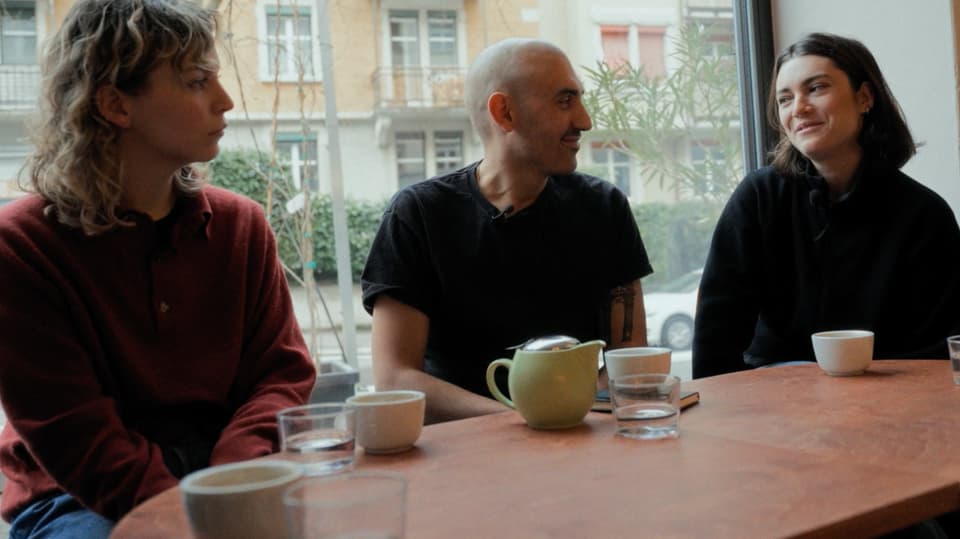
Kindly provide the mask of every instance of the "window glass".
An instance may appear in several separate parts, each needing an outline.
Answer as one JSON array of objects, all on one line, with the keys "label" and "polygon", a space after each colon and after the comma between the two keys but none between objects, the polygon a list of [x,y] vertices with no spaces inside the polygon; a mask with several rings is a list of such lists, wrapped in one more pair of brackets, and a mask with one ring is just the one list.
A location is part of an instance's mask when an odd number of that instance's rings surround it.
[{"label": "window glass", "polygon": [[314,76],[313,55],[310,10],[306,8],[287,9],[279,11],[267,7],[266,23],[267,31],[265,38],[266,42],[268,73],[272,76],[278,74],[284,79],[296,79],[301,71],[305,77],[310,78]]},{"label": "window glass", "polygon": [[457,64],[456,11],[428,11],[428,37],[430,45],[430,63],[434,66],[451,66]]},{"label": "window glass", "polygon": [[28,5],[0,6],[0,64],[9,65],[27,65],[36,63],[36,48],[37,40],[35,11],[33,7]]},{"label": "window glass", "polygon": [[[361,383],[370,384],[370,317],[355,302],[352,322],[341,318],[350,298],[341,298],[334,236],[333,201],[342,195],[348,229],[349,266],[354,288],[387,201],[398,189],[466,166],[484,157],[483,142],[473,129],[463,103],[464,79],[470,62],[487,45],[508,37],[542,38],[566,52],[585,87],[584,99],[594,127],[583,135],[578,170],[610,182],[627,194],[656,273],[644,281],[644,290],[653,290],[701,268],[717,216],[730,192],[743,176],[732,0],[569,0],[561,10],[550,2],[398,1],[221,0],[217,2],[225,43],[221,80],[235,103],[211,181],[258,199],[272,221],[303,331],[318,360],[344,358],[351,346],[346,333],[354,332]],[[35,103],[37,75],[37,2],[1,2],[7,10],[0,9],[0,121],[11,104]],[[20,151],[26,128],[9,135],[0,128],[0,196],[29,152]],[[312,215],[298,214],[287,193],[270,186],[300,186],[310,177]],[[334,81],[320,81],[321,52],[332,51]],[[662,341],[662,321],[648,317],[650,343]],[[336,97],[336,134],[326,109],[329,91]],[[315,278],[324,301],[312,300],[305,283]],[[304,230],[311,230],[312,252],[302,251]],[[673,356],[682,373],[684,350]],[[319,42],[328,28],[331,48]],[[45,30],[49,32],[59,23],[52,17]],[[343,188],[334,189],[336,173]]]},{"label": "window glass", "polygon": [[399,132],[396,136],[396,144],[398,187],[402,188],[422,180],[426,178],[425,138],[423,133]]},{"label": "window glass", "polygon": [[463,155],[462,132],[446,132],[442,131],[436,133],[434,137],[436,164],[436,175],[443,174],[457,170],[463,166]]},{"label": "window glass", "polygon": [[393,66],[415,66],[419,64],[419,44],[418,13],[414,11],[403,11],[395,10],[390,12],[391,47]]},{"label": "window glass", "polygon": [[277,153],[286,159],[290,167],[293,185],[296,189],[300,189],[304,181],[309,180],[309,187],[315,192],[318,188],[317,149],[315,138],[305,140],[300,134],[279,133],[277,137],[276,148]]},{"label": "window glass", "polygon": [[608,146],[598,144],[591,147],[591,157],[593,165],[588,171],[615,184],[628,198],[631,194],[631,159],[627,153]]},{"label": "window glass", "polygon": [[610,67],[615,69],[630,61],[630,57],[628,39],[628,27],[624,26],[601,26],[601,38],[604,62]]}]

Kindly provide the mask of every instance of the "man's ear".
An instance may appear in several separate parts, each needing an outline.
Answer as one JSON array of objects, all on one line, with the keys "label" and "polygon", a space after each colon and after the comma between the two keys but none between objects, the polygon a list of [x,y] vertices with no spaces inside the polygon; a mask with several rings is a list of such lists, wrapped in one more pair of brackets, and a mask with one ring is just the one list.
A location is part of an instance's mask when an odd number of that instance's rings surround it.
[{"label": "man's ear", "polygon": [[114,85],[103,85],[95,92],[95,103],[98,111],[107,121],[116,126],[122,128],[126,128],[130,126],[131,121],[123,94]]},{"label": "man's ear", "polygon": [[513,126],[514,121],[512,117],[511,102],[509,96],[501,92],[494,92],[489,98],[487,104],[488,112],[494,124],[500,128],[503,132],[510,132],[514,129]]}]

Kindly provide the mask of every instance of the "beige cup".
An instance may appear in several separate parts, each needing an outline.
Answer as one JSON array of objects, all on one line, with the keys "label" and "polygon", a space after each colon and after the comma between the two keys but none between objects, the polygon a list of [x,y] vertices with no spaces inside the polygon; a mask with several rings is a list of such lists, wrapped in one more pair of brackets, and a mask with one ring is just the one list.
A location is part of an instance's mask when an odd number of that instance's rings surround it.
[{"label": "beige cup", "polygon": [[348,398],[346,404],[354,409],[357,443],[363,447],[366,453],[377,454],[387,454],[400,452],[411,449],[421,434],[425,412],[425,394],[419,391],[407,390],[393,390],[359,394]]},{"label": "beige cup", "polygon": [[191,528],[196,539],[233,539],[254,538],[279,539],[287,537],[282,494],[285,488],[301,477],[301,467],[295,463],[281,460],[263,459],[216,466],[194,472],[184,477],[180,483],[180,490]]},{"label": "beige cup", "polygon": [[861,374],[868,368],[873,356],[874,333],[866,330],[839,330],[814,333],[811,338],[816,359],[819,365],[828,375],[837,376],[852,376]]},{"label": "beige cup", "polygon": [[604,358],[608,379],[614,379],[628,375],[651,374],[669,374],[671,369],[671,349],[656,347],[632,347],[604,351]]}]

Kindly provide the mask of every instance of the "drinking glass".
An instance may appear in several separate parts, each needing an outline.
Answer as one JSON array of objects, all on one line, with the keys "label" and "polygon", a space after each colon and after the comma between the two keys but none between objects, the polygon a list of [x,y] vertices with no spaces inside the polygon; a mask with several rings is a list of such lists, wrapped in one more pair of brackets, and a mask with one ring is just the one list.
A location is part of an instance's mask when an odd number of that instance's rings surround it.
[{"label": "drinking glass", "polygon": [[343,403],[318,403],[284,409],[278,413],[278,425],[281,450],[285,459],[300,463],[306,476],[324,475],[348,470],[353,467],[355,455],[355,432],[354,409]]},{"label": "drinking glass", "polygon": [[954,383],[960,385],[960,335],[948,337],[947,341],[952,369],[953,379]]},{"label": "drinking glass", "polygon": [[660,374],[645,374],[641,375],[629,375],[612,379],[610,383],[610,393],[616,424],[616,433],[627,438],[642,439],[653,439],[674,438],[679,436],[680,394],[680,379],[675,376]]},{"label": "drinking glass", "polygon": [[406,499],[407,482],[404,478],[395,474],[379,472],[352,472],[326,477],[311,478],[288,487],[283,498],[290,537],[294,539],[332,539],[351,538],[374,539],[403,539],[405,533]]}]

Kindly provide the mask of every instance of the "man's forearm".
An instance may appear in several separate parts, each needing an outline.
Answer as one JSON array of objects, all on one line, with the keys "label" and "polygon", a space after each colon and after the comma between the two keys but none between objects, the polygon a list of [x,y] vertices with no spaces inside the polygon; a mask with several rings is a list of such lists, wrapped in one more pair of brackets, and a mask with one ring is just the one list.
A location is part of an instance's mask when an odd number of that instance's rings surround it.
[{"label": "man's forearm", "polygon": [[476,394],[416,369],[399,369],[384,383],[378,383],[377,388],[382,390],[393,389],[412,389],[422,391],[427,395],[426,402],[426,424],[434,423],[502,412],[511,409],[495,400]]}]

